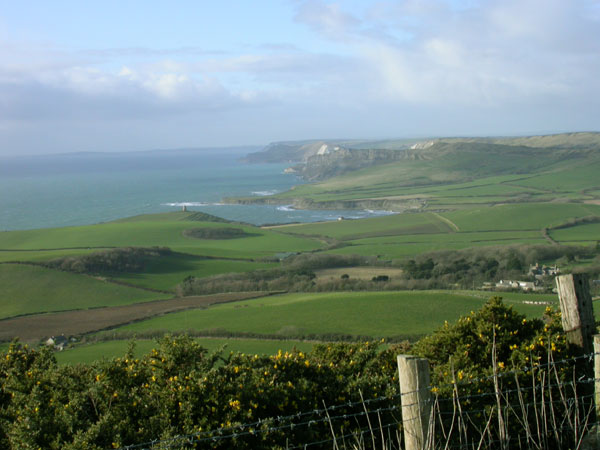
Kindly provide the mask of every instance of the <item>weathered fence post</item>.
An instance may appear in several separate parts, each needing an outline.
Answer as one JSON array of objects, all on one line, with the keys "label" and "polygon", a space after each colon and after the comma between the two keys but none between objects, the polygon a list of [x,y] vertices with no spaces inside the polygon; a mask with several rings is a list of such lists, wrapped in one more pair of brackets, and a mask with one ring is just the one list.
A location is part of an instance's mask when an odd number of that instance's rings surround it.
[{"label": "weathered fence post", "polygon": [[397,359],[398,363],[399,376],[402,410],[402,422],[404,430],[405,450],[423,450],[427,443],[431,406],[430,376],[429,371],[429,363],[426,359],[420,358],[410,355],[398,355]]},{"label": "weathered fence post", "polygon": [[556,277],[556,281],[562,316],[562,325],[568,341],[582,348],[585,354],[593,352],[593,336],[595,332],[595,325],[594,316],[588,278],[586,274],[570,274]]},{"label": "weathered fence post", "polygon": [[594,392],[596,419],[596,424],[592,426],[583,440],[581,445],[579,448],[582,450],[597,450],[600,446],[600,428],[598,424],[600,421],[600,335],[594,335],[593,339],[594,353],[594,380],[595,378],[594,386],[595,392]]},{"label": "weathered fence post", "polygon": [[594,385],[595,389],[595,402],[596,414],[597,422],[600,422],[600,335],[594,335],[594,377],[595,381]]}]

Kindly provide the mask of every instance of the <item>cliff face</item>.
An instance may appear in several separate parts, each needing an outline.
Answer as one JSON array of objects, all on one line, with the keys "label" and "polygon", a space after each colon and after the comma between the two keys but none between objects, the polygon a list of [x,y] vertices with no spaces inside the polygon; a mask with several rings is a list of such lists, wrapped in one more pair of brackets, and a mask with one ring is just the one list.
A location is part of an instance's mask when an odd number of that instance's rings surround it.
[{"label": "cliff face", "polygon": [[337,148],[329,152],[318,153],[308,157],[306,161],[293,167],[294,172],[303,178],[308,181],[319,181],[346,173],[352,171],[380,164],[385,164],[407,158],[407,152],[400,150],[368,149],[370,150],[345,149],[337,147]]},{"label": "cliff face", "polygon": [[295,173],[308,181],[319,181],[343,174],[347,172],[379,164],[383,164],[396,161],[407,157],[406,150],[370,149],[351,149],[335,143],[323,141],[306,142],[286,142],[269,144],[263,151],[247,155],[242,161],[249,163],[297,163],[286,170],[287,172]]},{"label": "cliff face", "polygon": [[301,141],[299,142],[283,142],[271,143],[263,151],[248,154],[242,161],[249,163],[297,163],[304,162],[313,156],[319,155],[321,156],[331,154],[343,149],[343,147],[334,143],[323,141]]}]

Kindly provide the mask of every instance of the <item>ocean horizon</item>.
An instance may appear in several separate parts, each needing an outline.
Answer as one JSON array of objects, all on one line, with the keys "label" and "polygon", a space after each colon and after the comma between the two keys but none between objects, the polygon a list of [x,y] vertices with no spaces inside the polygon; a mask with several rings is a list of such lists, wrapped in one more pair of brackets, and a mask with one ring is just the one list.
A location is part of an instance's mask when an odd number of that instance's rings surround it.
[{"label": "ocean horizon", "polygon": [[47,155],[0,157],[0,230],[4,231],[84,225],[99,223],[137,215],[181,210],[183,206],[192,211],[201,211],[231,220],[257,225],[298,222],[312,222],[334,220],[338,217],[359,218],[388,214],[384,211],[328,210],[297,210],[287,205],[232,205],[221,202],[224,197],[266,196],[287,190],[304,182],[294,175],[284,173],[287,164],[246,164],[239,161],[245,154],[261,149],[257,147],[237,147],[229,149],[186,149],[115,153],[71,153]]}]

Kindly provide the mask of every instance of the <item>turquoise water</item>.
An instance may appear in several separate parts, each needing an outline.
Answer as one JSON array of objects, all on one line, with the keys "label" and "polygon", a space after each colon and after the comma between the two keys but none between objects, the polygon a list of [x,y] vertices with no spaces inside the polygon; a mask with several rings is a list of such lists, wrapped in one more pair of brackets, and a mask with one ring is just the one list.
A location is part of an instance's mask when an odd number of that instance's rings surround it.
[{"label": "turquoise water", "polygon": [[325,211],[295,210],[286,206],[236,205],[223,205],[221,199],[231,196],[259,196],[283,191],[303,182],[293,175],[282,173],[286,165],[274,164],[249,165],[237,162],[240,157],[255,149],[249,148],[226,152],[219,150],[186,150],[127,153],[90,153],[0,158],[0,230],[28,229],[92,224],[140,214],[180,210],[184,203],[191,210],[202,211],[229,219],[256,224],[323,221],[334,220],[341,215],[350,218],[366,217],[386,213],[363,211]]}]

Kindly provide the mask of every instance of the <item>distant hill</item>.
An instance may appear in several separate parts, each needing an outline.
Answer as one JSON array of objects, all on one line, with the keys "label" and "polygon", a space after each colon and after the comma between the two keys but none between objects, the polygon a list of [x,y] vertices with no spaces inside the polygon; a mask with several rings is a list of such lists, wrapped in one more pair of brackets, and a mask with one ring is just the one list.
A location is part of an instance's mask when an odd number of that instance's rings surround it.
[{"label": "distant hill", "polygon": [[[287,192],[259,198],[226,199],[233,203],[254,203],[289,204],[301,209],[381,209],[397,211],[440,211],[469,208],[475,205],[493,205],[509,203],[552,202],[575,202],[600,203],[600,182],[597,175],[600,168],[600,133],[571,133],[545,136],[498,138],[439,138],[414,142],[404,141],[393,149],[339,148],[335,151],[313,154],[293,166],[293,170],[308,181],[318,181],[318,183],[300,185]],[[395,141],[384,141],[391,146]]]},{"label": "distant hill", "polygon": [[320,181],[364,168],[406,160],[445,160],[448,167],[460,172],[464,170],[499,174],[508,172],[523,173],[560,160],[583,157],[590,152],[600,150],[600,133],[574,133],[540,136],[496,138],[492,137],[476,138],[439,138],[427,140],[347,141],[308,141],[273,143],[261,152],[249,154],[245,160],[249,162],[283,162],[296,163],[287,170],[296,173],[308,181]]},{"label": "distant hill", "polygon": [[250,163],[294,163],[306,161],[310,157],[316,155],[322,155],[338,151],[342,148],[339,144],[331,142],[321,141],[296,141],[292,142],[277,142],[269,144],[266,148],[259,152],[251,153],[241,160]]},{"label": "distant hill", "polygon": [[[349,172],[377,165],[381,165],[404,160],[428,160],[447,158],[450,166],[456,161],[456,170],[476,169],[480,171],[490,164],[494,164],[490,171],[523,173],[536,167],[541,167],[553,161],[583,156],[600,148],[600,133],[589,132],[538,136],[518,137],[488,137],[440,138],[421,140],[408,139],[373,141],[363,141],[353,140],[280,142],[269,144],[263,151],[247,155],[244,161],[251,163],[286,163],[295,164],[288,169],[309,181],[320,181]],[[530,160],[533,155],[541,160]]]}]

